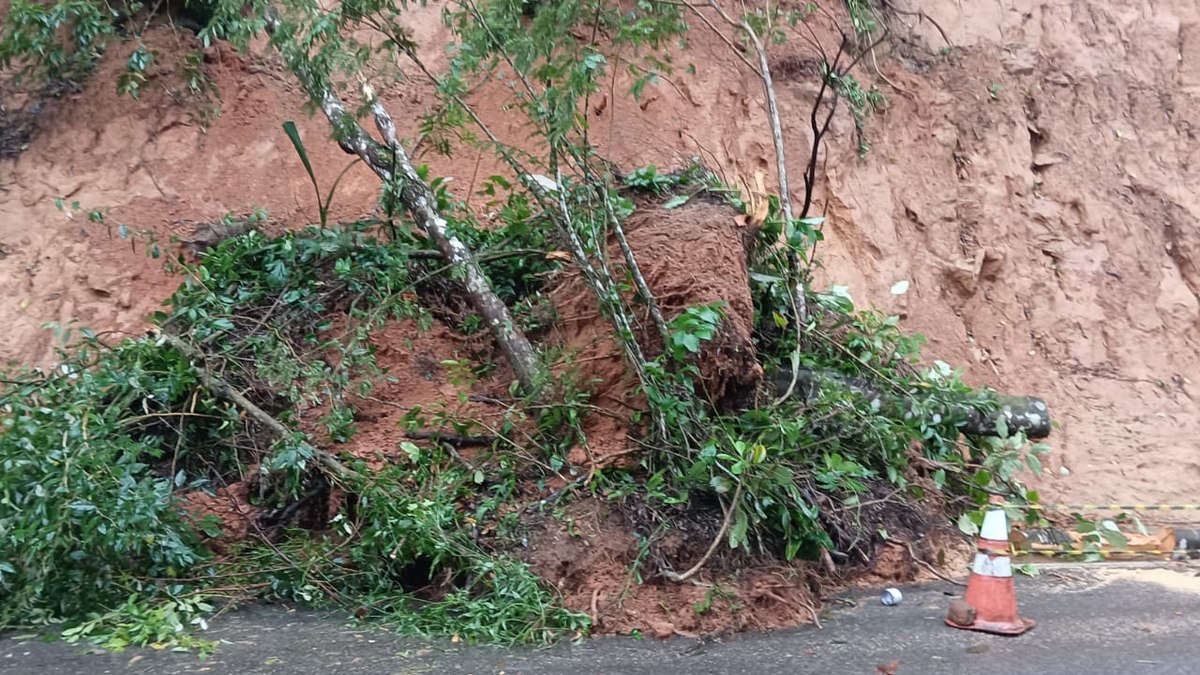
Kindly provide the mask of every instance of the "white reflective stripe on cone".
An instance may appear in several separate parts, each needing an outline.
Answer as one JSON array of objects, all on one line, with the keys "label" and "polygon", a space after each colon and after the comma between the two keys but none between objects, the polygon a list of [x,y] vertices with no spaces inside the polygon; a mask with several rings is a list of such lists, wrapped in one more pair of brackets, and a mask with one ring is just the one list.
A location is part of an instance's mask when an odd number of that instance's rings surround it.
[{"label": "white reflective stripe on cone", "polygon": [[1009,537],[1007,522],[1007,518],[1003,509],[991,509],[986,514],[981,528],[980,535],[981,538],[995,541],[1007,541]]},{"label": "white reflective stripe on cone", "polygon": [[977,553],[972,570],[974,574],[991,577],[1004,578],[1012,577],[1012,572],[1011,559],[1007,556],[991,557],[984,553]]}]

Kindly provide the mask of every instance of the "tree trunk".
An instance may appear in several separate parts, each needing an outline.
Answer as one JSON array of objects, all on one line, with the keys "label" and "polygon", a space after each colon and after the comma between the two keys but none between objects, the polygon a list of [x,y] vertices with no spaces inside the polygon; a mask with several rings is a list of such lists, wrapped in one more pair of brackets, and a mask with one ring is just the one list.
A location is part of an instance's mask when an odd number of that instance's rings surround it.
[{"label": "tree trunk", "polygon": [[[507,307],[494,293],[486,276],[469,248],[449,231],[446,220],[436,210],[436,198],[429,186],[421,180],[397,137],[394,123],[368,84],[362,79],[362,92],[372,111],[375,123],[386,144],[380,144],[366,132],[336,94],[322,83],[313,81],[304,69],[290,68],[305,90],[319,106],[332,126],[336,140],[345,152],[359,156],[376,175],[386,183],[396,181],[400,184],[399,197],[417,225],[421,227],[443,256],[462,276],[462,280],[473,305],[485,321],[494,339],[509,363],[526,394],[535,395],[543,381],[534,349],[512,319]],[[268,12],[267,29],[272,34],[280,23],[274,12]]]},{"label": "tree trunk", "polygon": [[[962,396],[959,400],[934,406],[927,414],[926,422],[938,422],[934,416],[953,423],[966,435],[992,437],[1000,436],[998,427],[1002,418],[1009,435],[1023,430],[1029,439],[1044,439],[1051,432],[1051,417],[1046,403],[1037,397],[997,395],[993,398],[982,392]],[[831,372],[801,369],[796,372],[795,393],[807,399],[816,396],[822,386],[831,386],[846,390],[868,401],[878,401],[879,409],[886,414],[902,416],[909,413],[919,398],[910,394],[889,393],[867,379],[846,376]],[[793,378],[789,368],[781,368],[771,380],[778,395],[783,395]]]},{"label": "tree trunk", "polygon": [[338,131],[338,143],[346,152],[359,155],[384,182],[400,181],[399,197],[415,221],[433,242],[444,258],[463,274],[463,282],[474,307],[484,319],[493,337],[509,362],[526,394],[535,394],[541,382],[536,354],[531,344],[513,321],[507,307],[494,293],[487,278],[470,249],[449,231],[446,220],[435,209],[436,198],[427,184],[421,180],[396,136],[392,120],[369,86],[363,83],[363,93],[371,106],[376,125],[390,147],[382,147],[367,135],[333,93],[325,90],[320,106],[334,129]]}]

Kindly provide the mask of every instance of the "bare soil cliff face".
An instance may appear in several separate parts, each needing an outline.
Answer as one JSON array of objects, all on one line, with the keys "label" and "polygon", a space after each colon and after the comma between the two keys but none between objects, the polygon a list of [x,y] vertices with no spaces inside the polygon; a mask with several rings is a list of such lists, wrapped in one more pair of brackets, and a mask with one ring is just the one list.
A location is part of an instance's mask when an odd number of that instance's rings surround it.
[{"label": "bare soil cliff face", "polygon": [[[838,116],[817,204],[827,215],[822,282],[848,285],[856,302],[902,315],[906,327],[929,336],[928,356],[964,366],[970,383],[1045,396],[1060,423],[1043,497],[1080,502],[1188,502],[1200,491],[1200,217],[1200,142],[1200,9],[1190,0],[1121,3],[928,1],[919,3],[924,21],[898,1],[889,17],[896,37],[875,51],[881,77],[868,62],[859,79],[877,82],[889,97],[889,111],[868,121],[869,155],[856,156],[849,116]],[[27,152],[0,164],[0,352],[0,358],[44,365],[54,356],[43,322],[78,320],[95,328],[135,331],[175,285],[143,251],[55,209],[53,199],[79,200],[84,208],[112,207],[108,220],[167,237],[190,235],[192,223],[259,206],[269,209],[275,227],[293,227],[316,218],[315,198],[279,124],[296,119],[323,185],[328,185],[348,160],[330,141],[322,120],[305,117],[300,93],[272,61],[214,52],[211,64],[225,98],[222,115],[203,133],[167,96],[148,93],[136,103],[113,93],[110,76],[127,56],[115,50],[85,91],[47,107]],[[589,113],[604,154],[623,166],[677,167],[695,154],[729,177],[775,176],[762,88],[720,41],[697,26],[685,61],[696,64],[696,74],[676,73],[639,104],[615,94]],[[796,41],[775,49],[776,77],[793,176],[809,150],[808,112],[817,86],[803,45]],[[332,217],[349,219],[372,211],[378,182],[359,166],[340,185]],[[414,114],[435,101],[414,78],[385,92],[394,115],[411,137]],[[427,158],[436,172],[454,176],[464,194],[472,180],[498,169],[493,161],[466,153],[448,160]],[[483,117],[503,139],[522,142],[526,133],[486,90],[478,94]],[[435,6],[417,15],[417,34],[437,67],[442,36]],[[165,31],[150,38],[164,51],[180,38]],[[893,297],[887,290],[901,278],[912,281],[908,294]],[[956,47],[947,55],[937,53],[945,44],[934,20]],[[613,93],[628,85],[622,74],[612,82]]]},{"label": "bare soil cliff face", "polygon": [[[1042,393],[1063,427],[1053,440],[1060,465],[1071,473],[1044,480],[1045,496],[1079,502],[1193,502],[1200,482],[1200,412],[1196,400],[1200,375],[1200,287],[1197,276],[1200,235],[1200,143],[1200,8],[1194,3],[1016,3],[1017,9],[1002,9],[1000,3],[972,3],[969,12],[949,1],[920,4],[963,49],[920,77],[892,78],[914,95],[896,97],[867,166],[839,162],[830,172],[834,241],[825,254],[831,277],[846,279],[857,268],[868,298],[887,288],[888,275],[913,279],[913,291],[904,300],[909,326],[931,337],[930,355],[967,365],[970,380],[1013,391]],[[915,33],[936,48],[940,36],[928,22]]]}]

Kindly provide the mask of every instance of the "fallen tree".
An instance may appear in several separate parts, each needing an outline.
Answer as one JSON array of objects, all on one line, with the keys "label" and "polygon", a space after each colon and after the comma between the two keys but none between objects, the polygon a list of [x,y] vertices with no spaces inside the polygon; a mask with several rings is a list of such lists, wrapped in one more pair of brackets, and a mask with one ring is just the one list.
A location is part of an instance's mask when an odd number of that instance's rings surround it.
[{"label": "fallen tree", "polygon": [[[464,46],[446,77],[435,76],[417,59],[410,35],[397,27],[398,8],[388,5],[376,8],[374,15],[354,18],[386,35],[394,52],[407,55],[442,93],[451,132],[465,135],[461,127],[474,124],[487,140],[482,144],[512,168],[521,184],[557,227],[624,351],[652,426],[637,430],[646,446],[663,448],[655,457],[684,485],[705,472],[721,500],[731,490],[745,498],[726,503],[726,525],[720,530],[733,548],[747,548],[750,513],[772,512],[757,528],[782,518],[787,558],[809,543],[829,543],[825,522],[811,513],[812,493],[796,492],[772,480],[746,486],[760,479],[703,453],[740,435],[765,434],[761,414],[712,432],[712,419],[722,406],[704,398],[705,353],[700,346],[721,333],[716,304],[676,314],[668,325],[655,291],[644,276],[617,213],[627,210],[607,168],[598,167],[581,110],[586,111],[604,56],[599,45],[578,42],[574,25],[618,27],[623,20],[617,12],[535,13],[531,24],[506,5],[463,0],[455,25]],[[813,136],[805,176],[805,200],[799,219],[792,214],[779,120],[767,55],[753,11],[735,20],[712,1],[706,7],[751,39],[759,66],[743,58],[764,84],[783,195],[764,209],[744,214],[756,221],[757,246],[747,246],[747,258],[760,269],[750,277],[784,279],[782,297],[772,296],[771,283],[752,282],[756,296],[749,320],[787,325],[786,339],[769,336],[758,351],[764,365],[799,361],[819,321],[810,316],[806,269],[820,236],[820,218],[809,218],[822,142],[841,99],[848,100],[863,153],[862,121],[874,107],[878,93],[861,90],[851,71],[882,38],[864,41],[856,54],[848,54],[851,42],[828,10],[812,14],[832,24],[839,47],[827,53],[813,27],[801,22],[821,61],[819,91],[811,116]],[[399,180],[399,198],[465,281],[473,301],[528,393],[536,390],[538,368],[532,347],[512,322],[467,248],[449,239],[429,186],[420,178],[397,139],[394,122],[362,75],[356,73],[363,101],[385,143],[369,138],[315,66],[321,63],[306,49],[281,48],[290,68],[331,123],[340,146],[364,159],[387,185]],[[891,392],[873,379],[851,378],[838,384],[852,395],[866,399],[881,421],[871,433],[894,433],[881,459],[902,464],[906,421],[917,415],[930,424],[951,426],[970,435],[1005,436],[1018,431],[1033,439],[1049,434],[1050,419],[1043,400],[964,392],[959,383],[948,396],[917,396],[895,386]],[[496,137],[464,98],[466,74],[490,78],[506,65],[517,104],[547,144],[548,156],[533,162],[547,167],[553,179],[533,180],[519,156],[525,153]],[[768,417],[791,414],[787,399],[803,376],[810,401],[838,380],[819,368],[807,374],[794,370],[775,403],[761,412]],[[875,341],[885,371],[898,366],[905,348],[895,331]],[[776,459],[786,470],[801,473],[812,469],[802,457]],[[956,453],[952,440],[933,439],[933,453]],[[858,465],[864,476],[878,475],[885,467]],[[822,442],[810,433],[792,430],[810,444]],[[608,255],[609,240],[616,242],[620,257]],[[622,291],[619,279],[630,280],[633,292]],[[685,463],[699,454],[708,459],[700,465]],[[284,24],[274,19],[268,30],[278,31]],[[651,192],[665,194],[662,184],[652,184]],[[587,63],[583,79],[576,66]],[[886,475],[898,480],[890,465]]]},{"label": "fallen tree", "polygon": [[[280,50],[300,84],[328,119],[338,144],[346,153],[358,156],[384,183],[407,209],[417,225],[424,231],[440,253],[461,277],[466,291],[527,395],[535,395],[543,381],[536,353],[529,341],[513,320],[508,308],[496,295],[472,251],[450,231],[447,221],[436,209],[437,200],[428,184],[421,179],[397,137],[396,127],[390,115],[364,78],[359,77],[364,104],[369,105],[376,127],[385,142],[379,143],[364,130],[339,97],[317,73],[307,52],[294,45]],[[277,10],[272,7],[267,11],[266,32],[274,37],[283,25]]]},{"label": "fallen tree", "polygon": [[[907,419],[917,411],[928,424],[952,423],[967,435],[987,437],[1005,437],[1022,431],[1027,438],[1037,440],[1047,438],[1052,431],[1052,419],[1046,402],[1038,397],[1004,395],[989,391],[977,391],[950,398],[925,396],[909,391],[890,389],[866,378],[846,376],[829,371],[817,371],[800,368],[795,373],[796,390],[792,393],[805,400],[812,400],[823,394],[846,392],[861,399],[884,414]],[[771,378],[775,395],[784,395],[793,382],[793,372],[785,366],[778,369]]]},{"label": "fallen tree", "polygon": [[[17,533],[0,558],[0,590],[22,589],[0,615],[10,623],[30,614],[71,621],[76,635],[144,618],[146,607],[189,618],[210,611],[179,599],[268,597],[342,604],[361,616],[387,617],[412,631],[502,641],[548,641],[597,627],[643,593],[670,601],[646,603],[665,621],[713,600],[712,587],[735,589],[728,606],[785,607],[788,621],[817,614],[804,598],[815,582],[802,562],[868,566],[888,541],[905,540],[909,555],[937,559],[927,536],[987,490],[1025,494],[1010,479],[1019,448],[1003,452],[1003,472],[963,458],[958,434],[1040,438],[1050,431],[1044,401],[971,391],[955,378],[925,381],[911,369],[920,352],[893,322],[845,305],[823,312],[806,274],[820,231],[810,213],[822,140],[843,97],[861,123],[852,69],[860,59],[836,25],[823,35],[841,45],[826,52],[810,27],[821,85],[810,119],[814,134],[800,213],[793,214],[768,49],[786,17],[770,4],[731,17],[716,3],[688,8],[703,21],[714,12],[755,50],[744,62],[763,82],[782,195],[743,193],[744,177],[718,178],[697,163],[666,175],[651,166],[619,173],[598,159],[587,125],[609,61],[667,44],[683,32],[675,3],[564,5],[527,12],[511,3],[463,0],[450,12],[456,46],[444,76],[424,69],[401,22],[404,3],[347,4],[330,11],[306,2],[287,2],[265,22],[274,47],[325,118],[339,147],[363,160],[381,181],[385,207],[401,206],[425,236],[415,238],[357,223],[321,226],[271,239],[252,232],[225,242],[194,242],[198,257],[155,336],[114,346],[88,342],[100,359],[70,361],[73,380],[27,383],[5,393],[13,428],[0,437],[0,459],[7,463],[0,531]],[[421,132],[495,153],[518,180],[489,179],[489,190],[507,192],[497,227],[517,232],[546,227],[572,264],[546,284],[555,305],[545,318],[518,313],[544,289],[529,290],[506,306],[493,262],[550,245],[551,236],[478,254],[476,221],[419,168],[363,72],[373,51],[342,37],[366,25],[425,71],[443,104],[421,122]],[[522,386],[521,398],[495,376],[490,356],[460,354],[456,340],[418,356],[432,363],[423,378],[454,367],[426,400],[402,402],[387,367],[413,367],[416,335],[442,306],[412,290],[430,276],[465,295]],[[509,146],[472,110],[469,85],[500,77],[543,146],[531,157],[523,137]],[[615,525],[571,549],[581,522]],[[647,85],[662,64],[651,57],[632,66]],[[758,400],[764,365],[775,372],[771,401]],[[45,540],[46,523],[81,540]],[[409,333],[380,346],[375,338],[400,326]],[[631,609],[625,629],[656,620]],[[760,583],[784,569],[795,584]],[[492,410],[463,412],[477,394]],[[357,424],[376,425],[358,446]],[[908,461],[917,443],[928,462]],[[608,353],[580,353],[608,340]],[[452,393],[445,379],[470,380]]]}]

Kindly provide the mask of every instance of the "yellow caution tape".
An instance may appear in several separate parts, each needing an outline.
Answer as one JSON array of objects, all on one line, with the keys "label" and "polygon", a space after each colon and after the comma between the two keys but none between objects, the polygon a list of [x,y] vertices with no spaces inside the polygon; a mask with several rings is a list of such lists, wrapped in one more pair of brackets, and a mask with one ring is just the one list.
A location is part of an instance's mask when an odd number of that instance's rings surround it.
[{"label": "yellow caution tape", "polygon": [[1186,554],[1195,552],[1182,549],[1164,550],[1107,549],[1095,550],[1067,549],[1018,549],[1014,547],[1011,551],[1012,555],[1040,555],[1049,556],[1072,555],[1085,555],[1094,554],[1106,557],[1116,555],[1132,556],[1143,555],[1163,555]]},{"label": "yellow caution tape", "polygon": [[1004,504],[1009,507],[1024,508],[1055,511],[1161,511],[1165,510],[1178,511],[1185,511],[1200,510],[1200,505],[1188,504],[1084,504],[1077,505],[1062,504]]}]

